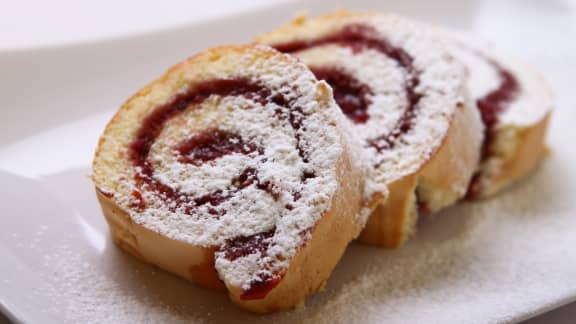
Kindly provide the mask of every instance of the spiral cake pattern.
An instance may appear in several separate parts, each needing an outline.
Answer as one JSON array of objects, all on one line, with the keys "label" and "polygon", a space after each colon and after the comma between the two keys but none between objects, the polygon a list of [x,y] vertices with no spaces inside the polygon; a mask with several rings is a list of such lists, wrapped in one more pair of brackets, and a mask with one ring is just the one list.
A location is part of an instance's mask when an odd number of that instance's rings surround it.
[{"label": "spiral cake pattern", "polygon": [[401,245],[412,231],[417,214],[434,212],[453,203],[464,195],[478,160],[478,151],[482,136],[482,127],[479,115],[470,103],[465,87],[465,75],[463,66],[454,60],[443,47],[437,45],[432,36],[409,20],[389,15],[338,12],[311,19],[298,18],[292,24],[257,38],[257,42],[268,44],[283,52],[290,53],[302,59],[319,78],[327,81],[334,88],[334,96],[341,109],[353,124],[353,130],[364,140],[363,147],[372,165],[370,177],[372,186],[390,185],[391,196],[387,204],[381,204],[372,215],[361,240],[391,247]]},{"label": "spiral cake pattern", "polygon": [[[363,204],[363,170],[349,158],[349,135],[342,126],[343,120],[327,86],[317,80],[307,68],[293,58],[262,46],[219,47],[200,54],[174,67],[163,77],[130,99],[111,121],[101,139],[94,163],[94,178],[101,200],[116,207],[112,211],[104,209],[118,244],[145,260],[206,286],[217,287],[220,278],[229,290],[232,298],[246,308],[261,311],[291,307],[306,295],[319,288],[339,258],[348,242],[359,233],[363,221],[356,216]],[[200,261],[165,260],[147,248],[142,230],[157,233],[165,240],[189,247],[188,257],[201,253]],[[319,243],[312,246],[315,231],[345,222],[348,227],[343,236],[335,240],[336,245],[323,265],[307,262],[305,253],[318,253]],[[286,297],[281,294],[298,278],[304,281],[302,292]],[[316,277],[308,277],[290,269],[292,263],[300,259],[298,267],[321,273]],[[125,212],[124,222],[116,214]],[[204,272],[196,269],[205,263]],[[185,271],[179,261],[187,264]]]}]

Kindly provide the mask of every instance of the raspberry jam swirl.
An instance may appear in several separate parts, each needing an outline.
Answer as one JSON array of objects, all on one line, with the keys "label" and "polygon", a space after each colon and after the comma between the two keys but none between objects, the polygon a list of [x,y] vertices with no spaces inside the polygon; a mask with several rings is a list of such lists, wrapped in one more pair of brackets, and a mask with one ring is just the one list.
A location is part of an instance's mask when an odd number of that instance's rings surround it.
[{"label": "raspberry jam swirl", "polygon": [[[233,78],[204,81],[175,96],[166,103],[153,109],[143,120],[129,148],[129,159],[137,171],[134,176],[135,188],[132,193],[132,208],[141,212],[154,207],[156,201],[161,200],[164,206],[172,212],[187,216],[192,219],[203,218],[226,219],[234,216],[228,214],[247,210],[246,214],[260,215],[264,213],[252,212],[252,208],[259,208],[260,201],[265,201],[270,205],[282,206],[268,213],[277,212],[267,220],[268,228],[259,232],[230,237],[224,241],[218,249],[217,255],[231,262],[256,253],[261,259],[266,260],[276,231],[275,221],[292,212],[301,197],[301,187],[316,178],[315,172],[306,167],[309,161],[305,141],[302,137],[305,122],[309,115],[296,103],[297,97],[274,92],[261,83],[243,78]],[[193,114],[195,110],[201,110],[203,104],[227,105],[239,114],[250,114],[250,105],[257,105],[263,108],[262,118],[273,118],[278,127],[291,134],[295,156],[290,155],[290,159],[295,159],[302,167],[295,182],[300,184],[287,189],[267,173],[274,169],[274,165],[263,169],[258,166],[275,163],[266,153],[266,144],[263,137],[224,127],[219,123],[206,121],[209,126],[183,139],[179,138],[161,145],[157,143],[168,122],[178,125],[187,114]],[[255,274],[248,286],[244,285],[242,299],[261,299],[280,282],[284,274],[274,269],[273,261],[269,261],[260,272]],[[165,183],[167,178],[179,175],[185,169],[204,171],[203,179],[192,179],[196,187],[187,190],[184,184]],[[157,169],[170,169],[166,161],[159,161],[151,155],[157,145],[167,147],[155,149],[161,152],[171,152],[172,158],[170,172]],[[218,181],[211,179],[212,166],[228,158],[238,171],[221,168],[214,176]],[[218,173],[225,173],[229,177],[222,180]],[[181,134],[184,124],[174,128]],[[242,196],[255,201],[241,202]],[[207,181],[206,185],[200,186],[196,182]],[[308,229],[303,228],[301,235],[306,235]]]},{"label": "raspberry jam swirl", "polygon": [[[395,46],[370,26],[356,23],[345,26],[338,31],[312,40],[304,41],[296,41],[273,45],[277,50],[287,53],[295,53],[320,47],[333,45],[350,49],[355,55],[368,50],[374,50],[395,61],[404,72],[405,77],[403,85],[406,102],[403,111],[389,131],[381,135],[365,139],[367,144],[379,152],[389,149],[394,148],[400,137],[413,127],[417,109],[422,96],[416,89],[420,83],[419,73],[414,66],[412,56],[402,48]],[[311,69],[318,79],[324,80],[332,86],[335,99],[346,116],[356,124],[365,124],[371,118],[369,110],[375,92],[371,85],[360,81],[340,66],[317,66],[309,64]]]},{"label": "raspberry jam swirl", "polygon": [[[485,61],[496,73],[498,78],[498,84],[495,88],[476,100],[476,104],[482,117],[483,124],[485,125],[484,138],[482,145],[481,164],[484,164],[492,155],[491,148],[495,138],[496,128],[499,122],[499,116],[506,111],[512,102],[516,100],[520,93],[520,84],[512,72],[494,60],[487,57],[481,53],[469,48],[462,46],[465,49]],[[477,198],[483,190],[482,177],[482,173],[478,172],[474,176],[470,184],[466,197],[469,199]]]}]

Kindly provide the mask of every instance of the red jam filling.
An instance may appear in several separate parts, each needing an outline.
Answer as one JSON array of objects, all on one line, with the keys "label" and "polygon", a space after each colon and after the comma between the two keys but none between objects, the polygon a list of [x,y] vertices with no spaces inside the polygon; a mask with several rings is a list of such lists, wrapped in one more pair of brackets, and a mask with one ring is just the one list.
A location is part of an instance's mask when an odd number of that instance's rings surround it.
[{"label": "red jam filling", "polygon": [[[335,44],[339,46],[350,48],[355,53],[369,49],[377,51],[396,61],[406,72],[405,91],[408,103],[404,112],[391,132],[368,140],[368,144],[379,152],[386,149],[393,148],[398,138],[411,129],[417,106],[422,96],[415,90],[420,81],[418,73],[413,65],[413,58],[404,50],[391,44],[372,27],[360,24],[351,24],[334,33],[315,39],[307,41],[297,41],[274,45],[277,50],[287,53],[292,53],[320,46]],[[317,77],[325,80],[333,87],[335,100],[339,103],[341,108],[348,117],[357,123],[365,123],[369,118],[367,107],[370,103],[368,98],[372,91],[368,86],[357,83],[355,79],[336,69],[329,69],[328,73],[318,73]]]},{"label": "red jam filling", "polygon": [[140,192],[135,190],[134,189],[131,193],[131,197],[130,208],[135,209],[141,211],[145,208],[145,203],[143,198]]},{"label": "red jam filling", "polygon": [[367,109],[371,102],[369,96],[372,95],[371,89],[366,85],[361,83],[357,80],[341,69],[335,68],[312,68],[312,71],[318,79],[324,80],[332,86],[334,98],[345,115],[355,123],[360,124],[365,123],[369,118]]},{"label": "red jam filling", "polygon": [[179,160],[183,163],[191,163],[196,165],[200,165],[206,162],[214,160],[229,154],[235,153],[248,154],[254,152],[258,147],[252,143],[245,143],[240,136],[216,129],[209,132],[205,132],[191,138],[180,144],[177,149],[181,156]]},{"label": "red jam filling", "polygon": [[266,255],[266,252],[270,243],[270,241],[275,231],[275,227],[269,231],[249,236],[243,236],[237,237],[233,239],[228,240],[222,248],[225,254],[226,259],[233,261],[241,257],[242,257],[259,252],[264,255]]},{"label": "red jam filling", "polygon": [[[232,261],[242,257],[260,252],[261,257],[265,257],[275,231],[275,227],[269,231],[249,236],[241,236],[227,241],[226,243],[221,249],[224,253],[226,258]],[[250,288],[241,295],[241,300],[251,300],[264,298],[273,288],[277,286],[281,279],[281,276],[272,276],[268,274],[261,274],[250,283]]]},{"label": "red jam filling", "polygon": [[250,288],[244,292],[240,297],[241,300],[254,300],[261,299],[265,298],[267,294],[279,284],[282,278],[283,277],[274,277],[266,276],[266,277],[254,280],[251,284]]}]

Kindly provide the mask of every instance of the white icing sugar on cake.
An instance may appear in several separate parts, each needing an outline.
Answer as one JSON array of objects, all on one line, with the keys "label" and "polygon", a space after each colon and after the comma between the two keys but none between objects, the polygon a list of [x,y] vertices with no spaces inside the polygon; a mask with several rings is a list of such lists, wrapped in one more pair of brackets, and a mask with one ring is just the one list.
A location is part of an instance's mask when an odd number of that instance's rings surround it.
[{"label": "white icing sugar on cake", "polygon": [[[119,121],[109,127],[118,127],[126,136],[105,136],[103,151],[112,151],[113,155],[101,157],[101,165],[113,168],[116,179],[102,180],[98,187],[101,191],[114,193],[113,199],[128,212],[135,222],[170,238],[199,246],[214,247],[225,245],[233,238],[250,237],[263,232],[275,231],[263,241],[269,245],[263,252],[258,248],[238,257],[227,257],[225,249],[216,253],[216,267],[223,280],[247,290],[255,279],[282,273],[299,248],[309,237],[309,232],[329,208],[338,187],[336,167],[350,141],[349,134],[344,134],[341,115],[331,97],[330,91],[320,91],[326,86],[319,83],[304,64],[289,56],[277,53],[262,45],[249,51],[223,56],[202,67],[203,71],[199,72],[182,64],[158,85],[154,86],[147,94],[133,99],[130,109],[118,114],[115,119],[139,120],[131,123]],[[268,98],[250,95],[242,96],[212,96],[166,121],[150,149],[148,159],[153,168],[153,178],[169,187],[195,199],[214,192],[227,198],[217,204],[206,203],[191,207],[168,200],[157,192],[135,182],[135,176],[144,172],[131,166],[129,148],[144,118],[155,109],[169,102],[178,95],[187,91],[190,83],[204,82],[217,79],[242,79],[271,90]],[[203,163],[183,163],[176,147],[184,140],[215,129],[234,135],[232,142],[243,142],[247,153],[233,152]],[[258,178],[239,190],[230,184],[246,170],[251,170]],[[139,191],[147,206],[141,210],[134,207],[134,190]],[[274,102],[273,97],[281,94],[292,108],[287,108]],[[300,118],[300,128],[294,128],[289,118]],[[269,183],[274,194],[262,187]],[[120,163],[112,164],[114,159],[121,159]],[[289,109],[295,109],[290,117]]]},{"label": "white icing sugar on cake", "polygon": [[372,185],[388,183],[417,171],[436,151],[441,144],[449,127],[453,113],[457,105],[466,103],[468,99],[465,90],[465,73],[462,65],[451,58],[443,48],[436,44],[431,36],[417,25],[406,19],[390,15],[361,15],[341,17],[337,19],[319,19],[310,21],[292,30],[286,29],[263,40],[273,45],[294,41],[313,41],[332,35],[351,25],[369,26],[377,33],[376,37],[405,52],[411,57],[416,77],[420,82],[414,91],[422,97],[415,106],[416,115],[409,130],[400,136],[393,147],[379,150],[368,144],[372,140],[392,132],[408,106],[408,96],[405,87],[410,81],[410,76],[397,60],[376,49],[368,47],[358,50],[354,45],[349,46],[336,42],[327,42],[293,52],[314,70],[320,68],[336,68],[366,85],[372,90],[368,97],[370,102],[367,109],[369,117],[365,123],[352,123],[352,129],[365,141],[363,145],[373,167],[371,179],[376,180]]}]

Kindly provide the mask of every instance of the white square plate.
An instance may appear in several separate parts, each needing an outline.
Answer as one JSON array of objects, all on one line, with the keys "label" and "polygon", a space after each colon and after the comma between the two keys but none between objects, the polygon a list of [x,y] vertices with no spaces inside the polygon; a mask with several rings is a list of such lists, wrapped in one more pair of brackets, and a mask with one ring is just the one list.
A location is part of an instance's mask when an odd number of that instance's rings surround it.
[{"label": "white square plate", "polygon": [[[29,323],[74,323],[215,322],[376,322],[443,323],[504,322],[521,320],[576,299],[576,182],[575,107],[576,3],[560,1],[442,1],[431,4],[419,1],[383,1],[377,7],[474,30],[535,65],[551,83],[558,97],[549,140],[553,153],[535,174],[491,201],[456,206],[421,224],[418,235],[403,249],[392,251],[352,244],[330,280],[326,290],[308,299],[305,307],[286,313],[263,316],[248,314],[231,305],[225,294],[205,290],[137,261],[119,251],[109,239],[89,178],[89,165],[98,136],[109,117],[125,98],[176,62],[210,45],[248,41],[255,35],[288,20],[299,8],[310,7],[314,12],[330,6],[322,1],[295,3],[180,28],[79,45],[0,53],[0,307],[14,319]],[[372,8],[370,1],[350,1],[349,7]]]}]

